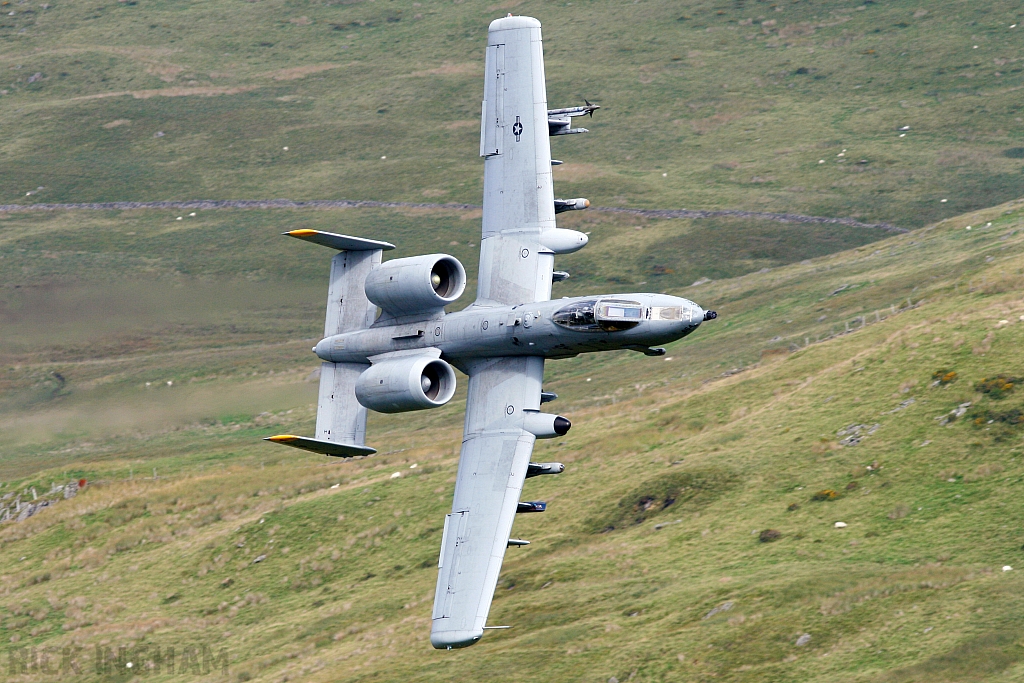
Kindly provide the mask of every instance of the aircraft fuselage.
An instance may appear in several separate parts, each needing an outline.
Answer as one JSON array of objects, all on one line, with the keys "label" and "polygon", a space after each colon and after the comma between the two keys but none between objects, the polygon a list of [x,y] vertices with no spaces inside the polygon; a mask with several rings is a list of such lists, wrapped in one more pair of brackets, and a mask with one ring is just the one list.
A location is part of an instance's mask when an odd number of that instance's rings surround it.
[{"label": "aircraft fuselage", "polygon": [[476,303],[461,311],[442,315],[430,320],[404,323],[399,319],[379,320],[370,328],[324,338],[314,349],[318,357],[327,362],[369,363],[371,358],[384,354],[434,347],[440,350],[444,359],[459,367],[463,359],[502,356],[537,356],[547,358],[566,358],[581,353],[631,348],[639,350],[675,341],[694,331],[704,319],[705,310],[688,299],[662,294],[635,293],[573,297],[511,306],[489,306]]}]

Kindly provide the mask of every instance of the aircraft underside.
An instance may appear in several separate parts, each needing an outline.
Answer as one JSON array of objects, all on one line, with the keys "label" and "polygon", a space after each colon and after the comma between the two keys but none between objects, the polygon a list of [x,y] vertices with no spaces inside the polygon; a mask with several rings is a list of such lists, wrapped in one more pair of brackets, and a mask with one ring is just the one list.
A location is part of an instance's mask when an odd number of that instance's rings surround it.
[{"label": "aircraft underside", "polygon": [[433,254],[382,261],[382,253],[395,247],[382,241],[304,229],[285,234],[338,251],[331,261],[324,335],[313,351],[322,360],[315,436],[307,437],[283,434],[267,440],[334,457],[366,456],[377,452],[365,443],[367,410],[394,413],[444,406],[454,396],[457,379],[453,366],[469,376],[465,426],[451,513],[444,520],[431,631],[432,646],[449,649],[471,645],[482,637],[506,547],[529,543],[510,536],[516,513],[543,512],[545,502],[519,500],[527,477],[564,472],[561,463],[530,463],[534,440],[564,435],[572,425],[565,417],[541,411],[541,405],[556,398],[542,387],[545,360],[583,353],[626,348],[654,356],[666,353],[660,346],[684,337],[716,314],[686,299],[664,294],[640,293],[551,299],[552,285],[570,276],[554,269],[555,257],[582,249],[589,241],[585,233],[556,227],[555,214],[589,207],[587,199],[555,199],[552,186],[550,137],[588,132],[572,125],[572,118],[593,114],[598,104],[548,110],[540,22],[533,18],[507,16],[490,24],[485,57],[485,84],[481,113],[480,156],[484,158],[484,197],[477,298],[473,304],[459,312],[445,313],[466,289],[466,269],[450,254]]}]

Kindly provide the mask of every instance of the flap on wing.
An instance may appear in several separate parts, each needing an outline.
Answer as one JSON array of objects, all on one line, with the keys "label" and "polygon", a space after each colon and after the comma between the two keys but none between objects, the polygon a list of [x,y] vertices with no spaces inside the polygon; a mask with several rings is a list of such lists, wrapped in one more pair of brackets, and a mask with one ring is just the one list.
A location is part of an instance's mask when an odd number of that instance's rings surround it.
[{"label": "flap on wing", "polygon": [[460,552],[465,546],[467,531],[468,511],[459,511],[447,515],[445,519],[441,550],[438,563],[439,577],[436,588],[433,615],[432,619],[441,619],[450,617],[456,592],[456,586],[460,573],[459,568]]},{"label": "flap on wing", "polygon": [[297,229],[283,234],[316,244],[343,251],[393,250],[395,245],[386,242],[308,229]]},{"label": "flap on wing", "polygon": [[369,447],[337,443],[292,435],[275,435],[263,439],[269,441],[325,455],[343,457],[367,456],[376,453],[376,449]]}]

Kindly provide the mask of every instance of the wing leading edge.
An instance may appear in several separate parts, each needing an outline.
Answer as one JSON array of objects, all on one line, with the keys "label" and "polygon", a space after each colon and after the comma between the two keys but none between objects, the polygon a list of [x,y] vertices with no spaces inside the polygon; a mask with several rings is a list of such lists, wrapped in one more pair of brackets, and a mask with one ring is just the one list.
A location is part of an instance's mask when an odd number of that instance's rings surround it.
[{"label": "wing leading edge", "polygon": [[505,553],[536,436],[522,428],[526,414],[539,410],[544,360],[536,356],[486,359],[471,366],[464,436],[451,514],[446,517],[441,549],[432,623],[431,642],[435,648],[458,648],[474,644],[482,635]]},{"label": "wing leading edge", "polygon": [[481,129],[481,156],[485,157],[482,233],[477,303],[516,304],[550,299],[553,253],[539,247],[541,233],[555,228],[555,218],[545,76],[540,22],[530,17],[506,17],[490,23],[485,64],[485,82]]},{"label": "wing leading edge", "polygon": [[[550,300],[554,254],[572,252],[587,244],[585,234],[556,228],[545,77],[540,22],[530,17],[508,17],[490,23],[488,38],[481,129],[481,154],[485,159],[482,239],[476,306],[513,305]],[[457,648],[472,645],[482,637],[528,469],[537,431],[534,424],[539,416],[544,358],[519,356],[482,359],[468,363],[469,385],[464,433],[452,510],[445,520],[432,621],[431,644],[436,648]]]}]

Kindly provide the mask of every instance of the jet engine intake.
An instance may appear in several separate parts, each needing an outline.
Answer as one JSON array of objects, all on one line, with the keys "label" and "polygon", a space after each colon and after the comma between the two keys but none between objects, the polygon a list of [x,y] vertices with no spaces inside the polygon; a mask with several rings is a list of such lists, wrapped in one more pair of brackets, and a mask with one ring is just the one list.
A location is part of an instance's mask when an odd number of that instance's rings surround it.
[{"label": "jet engine intake", "polygon": [[407,356],[379,362],[363,372],[356,381],[355,390],[356,397],[360,404],[369,409],[384,413],[395,413],[434,408],[444,405],[453,397],[456,387],[456,378],[453,368],[445,361],[427,356]]},{"label": "jet engine intake", "polygon": [[538,438],[552,438],[565,435],[571,427],[571,422],[567,419],[561,416],[533,411],[525,411],[524,429],[533,434]]},{"label": "jet engine intake", "polygon": [[460,262],[452,256],[444,254],[427,255],[390,260],[373,268],[365,281],[364,287],[367,298],[390,315],[399,316],[440,310],[460,297],[466,287],[466,271]]}]

